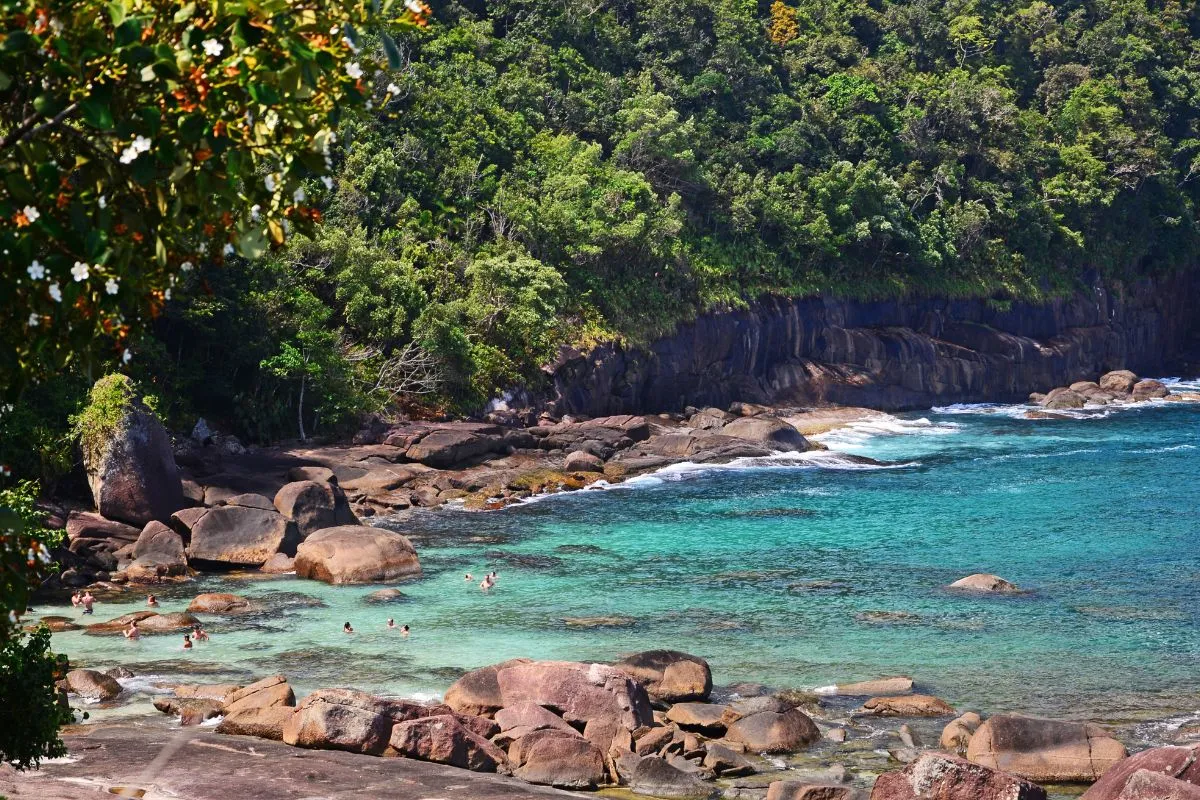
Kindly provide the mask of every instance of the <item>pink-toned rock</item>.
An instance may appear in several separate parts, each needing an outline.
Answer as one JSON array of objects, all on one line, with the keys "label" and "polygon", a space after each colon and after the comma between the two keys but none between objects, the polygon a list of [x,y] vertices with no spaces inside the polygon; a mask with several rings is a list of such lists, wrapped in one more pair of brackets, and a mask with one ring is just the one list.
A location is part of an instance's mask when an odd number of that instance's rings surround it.
[{"label": "pink-toned rock", "polygon": [[982,723],[980,715],[973,712],[967,712],[946,725],[940,736],[939,745],[942,749],[961,756],[965,755],[971,737]]},{"label": "pink-toned rock", "polygon": [[341,488],[325,481],[304,480],[287,484],[281,488],[275,496],[273,505],[285,518],[293,522],[296,526],[300,540],[304,540],[313,532],[343,525],[356,525],[359,521],[354,515]]},{"label": "pink-toned rock", "polygon": [[226,696],[222,713],[227,715],[250,709],[280,707],[293,707],[297,704],[294,692],[283,675],[274,675],[259,680],[245,687],[233,691]]},{"label": "pink-toned rock", "polygon": [[457,712],[478,715],[491,715],[503,708],[506,704],[501,694],[497,678],[499,670],[513,665],[533,663],[526,659],[516,659],[480,668],[467,673],[454,682],[444,693],[444,702]]},{"label": "pink-toned rock", "polygon": [[298,547],[295,562],[297,576],[335,584],[358,583],[382,583],[422,574],[416,552],[407,538],[395,532],[364,526],[340,526],[311,533]]},{"label": "pink-toned rock", "polygon": [[126,544],[131,544],[137,541],[141,532],[141,528],[105,518],[95,512],[87,512],[71,511],[68,516],[66,523],[67,538],[72,541],[79,538],[112,540]]},{"label": "pink-toned rock", "polygon": [[115,699],[122,690],[120,684],[112,677],[94,670],[84,669],[76,669],[68,672],[65,677],[68,690],[84,699],[103,702]]},{"label": "pink-toned rock", "polygon": [[253,604],[245,598],[231,593],[203,593],[193,598],[186,610],[193,613],[226,614],[236,614],[248,612],[254,610]]},{"label": "pink-toned rock", "polygon": [[1179,746],[1155,748],[1137,753],[1109,768],[1083,796],[1082,800],[1127,800],[1122,793],[1133,775],[1139,771],[1145,770],[1200,787],[1200,743],[1189,747]]},{"label": "pink-toned rock", "polygon": [[909,695],[905,696],[877,697],[867,700],[863,706],[864,710],[878,716],[927,717],[949,716],[955,713],[954,708],[939,698],[927,695]]},{"label": "pink-toned rock", "polygon": [[176,530],[197,511],[205,512],[196,516],[189,529],[190,543],[187,549],[189,560],[236,566],[260,566],[276,553],[288,546],[294,546],[295,536],[294,527],[276,511],[250,507],[226,505],[207,509],[187,509],[174,515],[173,522]]},{"label": "pink-toned rock", "polygon": [[841,695],[876,697],[898,695],[911,693],[913,688],[913,678],[906,676],[891,676],[870,680],[836,685],[836,694]]},{"label": "pink-toned rock", "polygon": [[652,650],[633,654],[615,663],[614,666],[630,675],[644,685],[651,699],[660,702],[671,703],[706,700],[711,692],[712,680],[710,667],[704,659],[683,652],[671,650]]},{"label": "pink-toned rock", "polygon": [[1133,400],[1139,402],[1168,396],[1171,393],[1167,386],[1160,381],[1152,379],[1144,379],[1137,382],[1132,388],[1131,392]]},{"label": "pink-toned rock", "polygon": [[216,730],[220,733],[234,735],[244,735],[279,741],[283,739],[283,729],[287,722],[295,712],[295,708],[288,706],[273,706],[260,708],[243,708],[232,712],[226,711]]},{"label": "pink-toned rock", "polygon": [[990,593],[1020,593],[1020,589],[1017,585],[996,575],[982,573],[978,573],[957,580],[951,584],[949,588],[959,590]]},{"label": "pink-toned rock", "polygon": [[1041,787],[1021,778],[942,753],[925,753],[900,771],[884,773],[877,779],[871,794],[871,800],[1046,800],[1046,793]]},{"label": "pink-toned rock", "polygon": [[385,711],[378,699],[365,693],[346,689],[327,689],[316,691],[304,698],[282,728],[282,741],[288,745],[314,749],[332,749],[381,755],[388,745],[395,722]]},{"label": "pink-toned rock", "polygon": [[769,786],[765,800],[854,800],[858,793],[854,788],[842,785],[816,784],[799,781],[774,781]]},{"label": "pink-toned rock", "polygon": [[1118,394],[1122,394],[1126,395],[1132,392],[1134,385],[1138,382],[1138,378],[1136,374],[1128,370],[1118,370],[1107,373],[1100,378],[1098,384],[1101,389],[1107,390]]},{"label": "pink-toned rock", "polygon": [[479,772],[494,772],[508,760],[505,754],[489,741],[466,727],[452,714],[445,714],[420,718],[396,724],[392,730],[389,741],[390,748],[401,756],[448,765]]},{"label": "pink-toned rock", "polygon": [[996,715],[984,722],[970,739],[966,756],[971,762],[1007,772],[1036,782],[1091,783],[1127,756],[1124,746],[1099,725],[1010,715]]},{"label": "pink-toned rock", "polygon": [[294,557],[288,555],[284,553],[276,553],[263,564],[260,568],[261,572],[269,574],[283,574],[295,571],[295,566]]},{"label": "pink-toned rock", "polygon": [[629,731],[652,722],[648,697],[643,687],[622,671],[606,665],[569,662],[529,662],[509,664],[496,672],[496,683],[505,707],[524,702],[540,705],[558,713],[568,722],[585,722],[597,718],[614,718]]},{"label": "pink-toned rock", "polygon": [[163,523],[156,520],[148,523],[143,529],[134,545],[132,554],[137,565],[144,566],[163,566],[165,575],[183,575],[187,573],[187,561],[182,537]]},{"label": "pink-toned rock", "polygon": [[729,707],[724,705],[689,702],[674,704],[667,712],[666,718],[687,730],[697,730],[713,735],[718,736],[725,731],[730,712]]},{"label": "pink-toned rock", "polygon": [[500,710],[495,713],[495,721],[503,732],[518,730],[529,732],[545,729],[555,729],[574,734],[578,732],[559,716],[541,706],[532,703],[524,702]]},{"label": "pink-toned rock", "polygon": [[543,731],[530,741],[522,740],[521,764],[514,772],[515,776],[530,783],[569,789],[592,789],[605,781],[605,764],[603,752],[591,742],[577,735],[572,736],[553,731]]},{"label": "pink-toned rock", "polygon": [[1147,770],[1139,770],[1129,778],[1117,800],[1200,800],[1200,786]]},{"label": "pink-toned rock", "polygon": [[730,725],[724,738],[728,741],[744,744],[748,751],[769,753],[792,752],[805,748],[821,738],[820,731],[809,717],[796,708],[784,713],[766,711],[740,719]]}]

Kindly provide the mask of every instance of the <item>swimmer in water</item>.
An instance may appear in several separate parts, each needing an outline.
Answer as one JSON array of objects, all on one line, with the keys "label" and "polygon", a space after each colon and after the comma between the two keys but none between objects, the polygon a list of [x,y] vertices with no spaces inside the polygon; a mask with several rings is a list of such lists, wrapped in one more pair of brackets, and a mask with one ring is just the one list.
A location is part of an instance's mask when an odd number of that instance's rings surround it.
[{"label": "swimmer in water", "polygon": [[184,640],[183,645],[183,649],[192,649],[193,645],[192,640],[189,634],[184,634],[183,638]]},{"label": "swimmer in water", "polygon": [[490,574],[482,580],[480,584],[480,589],[485,592],[489,591],[493,584]]},{"label": "swimmer in water", "polygon": [[466,573],[463,579],[467,582],[473,581],[473,577],[470,573]]},{"label": "swimmer in water", "polygon": [[83,614],[94,614],[93,606],[95,599],[87,589],[81,597],[81,603],[84,608]]},{"label": "swimmer in water", "polygon": [[148,607],[159,607],[158,601],[155,595],[151,594],[147,596],[146,603]]},{"label": "swimmer in water", "polygon": [[401,627],[401,632],[402,636],[406,637],[410,634],[410,629],[408,624],[406,624]]},{"label": "swimmer in water", "polygon": [[80,594],[77,590],[71,597],[71,602],[72,606],[77,608],[81,606],[81,598]]},{"label": "swimmer in water", "polygon": [[193,632],[192,636],[194,641],[208,641],[210,637],[198,623],[193,628]]},{"label": "swimmer in water", "polygon": [[395,623],[393,618],[388,618],[386,626],[389,629],[395,629],[396,627]]},{"label": "swimmer in water", "polygon": [[129,628],[123,631],[124,637],[129,640],[136,640],[140,638],[140,632],[137,625],[137,620],[132,620],[129,625]]},{"label": "swimmer in water", "polygon": [[347,634],[350,634],[354,633],[354,629],[352,628],[351,623],[348,621],[344,623],[343,632]]}]

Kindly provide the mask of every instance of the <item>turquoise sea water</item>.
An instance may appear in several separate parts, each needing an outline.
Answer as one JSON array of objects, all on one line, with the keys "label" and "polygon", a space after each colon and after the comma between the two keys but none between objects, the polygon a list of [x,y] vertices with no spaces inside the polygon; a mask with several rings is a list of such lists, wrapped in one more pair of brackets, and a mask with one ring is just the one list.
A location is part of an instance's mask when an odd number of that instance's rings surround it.
[{"label": "turquoise sea water", "polygon": [[[393,524],[413,536],[425,570],[424,578],[400,584],[405,601],[374,607],[362,599],[377,587],[337,587],[289,578],[212,577],[163,593],[165,610],[182,610],[197,591],[232,591],[261,599],[263,613],[208,620],[212,641],[185,653],[175,635],[140,640],[57,633],[54,645],[80,663],[129,666],[142,676],[193,675],[209,681],[284,671],[301,690],[337,684],[421,697],[438,695],[462,670],[516,656],[604,661],[638,649],[670,646],[708,658],[718,684],[746,681],[806,689],[901,672],[959,707],[1117,720],[1188,716],[1200,707],[1200,404],[1169,402],[1080,413],[1072,420],[1027,419],[1024,408],[973,406],[878,418],[822,437],[830,453],[705,469],[680,467],[608,490],[577,492],[487,514],[447,511],[407,517]],[[1014,597],[980,597],[945,590],[946,584],[980,570],[1001,575],[1030,590]],[[108,619],[141,606],[102,603],[95,619]],[[499,585],[484,595],[477,582],[490,569],[499,570]],[[408,639],[384,628],[388,616],[413,627]],[[886,461],[886,468],[857,465],[845,453]],[[342,634],[347,619],[359,632]]]}]

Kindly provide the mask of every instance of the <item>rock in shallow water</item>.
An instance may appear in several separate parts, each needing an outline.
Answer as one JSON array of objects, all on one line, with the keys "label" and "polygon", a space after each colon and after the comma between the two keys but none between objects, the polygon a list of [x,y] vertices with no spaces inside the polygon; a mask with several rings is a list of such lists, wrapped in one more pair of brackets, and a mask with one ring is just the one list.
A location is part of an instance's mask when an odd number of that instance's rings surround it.
[{"label": "rock in shallow water", "polygon": [[69,691],[85,699],[104,702],[115,699],[121,693],[121,686],[115,679],[98,671],[86,669],[70,670],[66,675],[66,681]]},{"label": "rock in shallow water", "polygon": [[871,794],[872,800],[1046,800],[1046,793],[1040,786],[1012,775],[941,753],[926,753],[901,771],[886,773],[878,777]]},{"label": "rock in shallow water", "polygon": [[863,704],[864,710],[878,716],[917,717],[932,717],[953,715],[955,712],[952,706],[939,698],[927,695],[909,695],[905,696],[877,697],[870,699]]},{"label": "rock in shallow water", "polygon": [[1021,593],[1020,587],[1013,583],[993,574],[977,573],[957,580],[949,585],[951,589],[989,593]]},{"label": "rock in shallow water", "polygon": [[805,748],[821,738],[820,731],[809,717],[796,708],[785,713],[763,712],[740,719],[730,725],[725,736],[725,740],[745,745],[748,751],[766,753],[794,752]]},{"label": "rock in shallow water", "polygon": [[971,762],[1040,782],[1072,782],[1085,783],[1096,781],[1107,770],[1126,757],[1125,747],[1103,728],[1094,724],[1008,715],[996,715],[984,722],[971,738],[967,750],[967,757]]},{"label": "rock in shallow water", "polygon": [[417,554],[407,538],[398,533],[364,526],[341,526],[312,533],[298,548],[295,560],[295,569],[298,576],[336,584],[351,583],[381,583],[419,575],[421,570]]}]

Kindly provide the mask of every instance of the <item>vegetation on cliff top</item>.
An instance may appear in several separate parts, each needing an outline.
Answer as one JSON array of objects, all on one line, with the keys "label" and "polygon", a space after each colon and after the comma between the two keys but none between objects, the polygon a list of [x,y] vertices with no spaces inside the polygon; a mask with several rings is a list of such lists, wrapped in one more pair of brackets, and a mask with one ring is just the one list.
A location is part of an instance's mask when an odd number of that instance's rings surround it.
[{"label": "vegetation on cliff top", "polygon": [[[1122,279],[1194,263],[1198,241],[1195,206],[1200,186],[1200,16],[1194,4],[1168,1],[808,0],[655,0],[579,3],[503,0],[441,5],[438,23],[398,37],[404,67],[387,77],[397,90],[385,111],[343,123],[337,185],[320,230],[255,266],[232,265],[196,278],[199,300],[172,308],[158,331],[163,350],[159,376],[202,404],[229,397],[248,431],[294,431],[298,386],[306,380],[308,425],[324,426],[367,397],[394,354],[413,343],[436,361],[436,397],[468,409],[514,383],[534,381],[558,345],[615,336],[641,341],[706,308],[741,304],[765,293],[835,292],[860,297],[926,295],[1036,298],[1074,288],[1089,270]],[[324,378],[284,368],[306,349],[331,361]],[[319,349],[302,341],[315,323],[330,335]],[[205,363],[203,377],[174,365]]]}]

